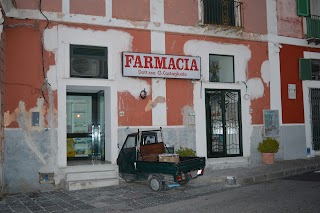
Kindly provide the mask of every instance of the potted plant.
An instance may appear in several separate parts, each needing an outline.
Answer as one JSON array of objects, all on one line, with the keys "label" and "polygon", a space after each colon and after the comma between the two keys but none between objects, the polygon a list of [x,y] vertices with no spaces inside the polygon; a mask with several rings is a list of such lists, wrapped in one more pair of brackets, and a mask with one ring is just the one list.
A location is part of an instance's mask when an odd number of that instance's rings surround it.
[{"label": "potted plant", "polygon": [[266,164],[273,164],[274,162],[274,153],[277,153],[279,149],[279,143],[276,139],[268,137],[264,139],[263,140],[263,141],[259,143],[258,147],[258,151],[262,153],[262,162]]},{"label": "potted plant", "polygon": [[193,149],[185,147],[180,147],[176,152],[176,154],[179,154],[179,156],[184,157],[195,157],[196,155],[196,153]]}]

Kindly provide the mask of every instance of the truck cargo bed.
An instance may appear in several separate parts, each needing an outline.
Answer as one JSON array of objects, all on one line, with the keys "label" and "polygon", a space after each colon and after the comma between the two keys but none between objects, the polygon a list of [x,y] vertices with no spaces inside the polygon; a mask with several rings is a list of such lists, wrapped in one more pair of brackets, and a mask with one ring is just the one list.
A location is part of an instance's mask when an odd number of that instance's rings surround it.
[{"label": "truck cargo bed", "polygon": [[205,158],[203,157],[180,157],[180,162],[178,163],[168,162],[164,162],[152,161],[154,162],[146,161],[137,161],[136,164],[136,168],[139,173],[157,173],[170,174],[175,175],[173,174],[188,172],[193,170],[202,169],[205,167]]}]

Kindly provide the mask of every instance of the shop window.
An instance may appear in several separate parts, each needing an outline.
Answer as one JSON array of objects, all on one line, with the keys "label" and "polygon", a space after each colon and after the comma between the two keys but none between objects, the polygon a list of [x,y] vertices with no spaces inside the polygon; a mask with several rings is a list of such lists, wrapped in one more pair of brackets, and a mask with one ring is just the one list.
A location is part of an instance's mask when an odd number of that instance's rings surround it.
[{"label": "shop window", "polygon": [[242,3],[237,1],[231,0],[203,0],[203,5],[204,17],[203,15],[204,20],[204,24],[223,25],[228,26],[232,26],[243,27],[242,24]]},{"label": "shop window", "polygon": [[299,64],[299,74],[300,80],[320,80],[320,60],[314,59],[300,59]]},{"label": "shop window", "polygon": [[209,57],[209,81],[212,82],[232,83],[234,83],[234,56],[216,55],[210,54]]},{"label": "shop window", "polygon": [[108,70],[107,47],[82,46],[78,45],[71,45],[70,48],[70,77],[85,78],[101,78],[108,79]]}]

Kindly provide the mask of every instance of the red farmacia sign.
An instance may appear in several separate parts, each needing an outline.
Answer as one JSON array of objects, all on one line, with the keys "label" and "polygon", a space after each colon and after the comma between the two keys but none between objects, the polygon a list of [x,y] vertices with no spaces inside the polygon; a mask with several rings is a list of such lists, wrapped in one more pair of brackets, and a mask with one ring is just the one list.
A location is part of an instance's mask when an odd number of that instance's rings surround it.
[{"label": "red farmacia sign", "polygon": [[201,75],[200,57],[186,56],[165,55],[159,54],[147,54],[143,53],[123,52],[122,57],[122,64],[123,76],[138,77],[150,77],[169,78],[190,79],[194,79],[199,80]]}]

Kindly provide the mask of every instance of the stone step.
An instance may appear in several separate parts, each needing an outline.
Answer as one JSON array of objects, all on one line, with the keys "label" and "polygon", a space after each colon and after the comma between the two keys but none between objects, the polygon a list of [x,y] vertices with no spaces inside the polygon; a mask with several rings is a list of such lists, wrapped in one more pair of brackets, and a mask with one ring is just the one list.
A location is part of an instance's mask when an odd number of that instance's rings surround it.
[{"label": "stone step", "polygon": [[73,166],[69,166],[64,169],[64,173],[82,172],[90,172],[103,171],[114,170],[118,170],[118,166],[114,164],[102,164],[100,165],[89,165]]},{"label": "stone step", "polygon": [[109,170],[105,171],[96,171],[80,172],[66,173],[66,181],[78,181],[87,180],[92,179],[90,180],[98,179],[115,178],[117,178],[118,177],[117,170]]},{"label": "stone step", "polygon": [[117,178],[107,178],[105,179],[96,179],[90,180],[72,181],[67,181],[67,189],[71,191],[73,190],[77,190],[94,188],[105,187],[115,185],[119,185],[119,179]]},{"label": "stone step", "polygon": [[228,157],[226,158],[208,158],[206,162],[206,167],[210,169],[224,169],[231,168],[244,167],[249,165],[249,159],[245,157]]}]

